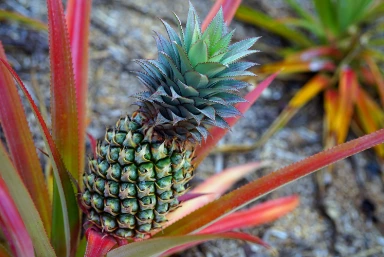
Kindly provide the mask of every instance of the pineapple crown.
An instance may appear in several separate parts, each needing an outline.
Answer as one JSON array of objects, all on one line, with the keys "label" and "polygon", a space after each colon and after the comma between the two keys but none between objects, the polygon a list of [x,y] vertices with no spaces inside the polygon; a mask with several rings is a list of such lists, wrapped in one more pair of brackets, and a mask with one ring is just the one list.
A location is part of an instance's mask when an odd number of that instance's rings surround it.
[{"label": "pineapple crown", "polygon": [[239,59],[258,51],[250,49],[258,38],[252,38],[241,41],[234,44],[230,44],[234,31],[228,32],[224,20],[222,8],[217,14],[203,33],[202,33],[199,18],[191,3],[185,28],[183,28],[178,16],[174,14],[178,25],[177,32],[166,22],[162,21],[168,34],[169,40],[157,33],[155,38],[158,50],[158,60],[135,60],[144,70],[136,73],[139,79],[148,90],[134,95],[140,101],[134,104],[140,106],[139,111],[147,114],[152,122],[152,126],[164,136],[200,142],[209,135],[207,126],[217,126],[223,128],[229,128],[225,118],[238,116],[242,114],[232,105],[247,101],[236,94],[240,88],[247,87],[248,83],[235,79],[241,76],[253,76],[254,74],[246,70],[255,64],[251,62],[239,62]]}]

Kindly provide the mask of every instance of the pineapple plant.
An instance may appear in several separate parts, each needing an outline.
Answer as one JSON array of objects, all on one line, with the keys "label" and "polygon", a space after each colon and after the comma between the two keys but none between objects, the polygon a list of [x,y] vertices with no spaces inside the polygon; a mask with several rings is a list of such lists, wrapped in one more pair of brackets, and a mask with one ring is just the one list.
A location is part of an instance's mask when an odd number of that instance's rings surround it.
[{"label": "pineapple plant", "polygon": [[180,205],[178,198],[188,190],[188,182],[193,178],[195,167],[193,160],[195,156],[195,147],[209,136],[209,127],[230,128],[224,118],[242,115],[233,105],[246,100],[236,94],[239,89],[249,85],[236,77],[254,75],[246,70],[255,64],[250,62],[238,62],[243,57],[256,52],[256,50],[249,50],[258,39],[253,38],[230,44],[234,31],[228,32],[221,9],[204,32],[201,30],[199,18],[191,4],[185,28],[181,24],[176,14],[177,31],[163,20],[169,39],[157,33],[156,38],[158,53],[158,60],[136,60],[142,70],[137,73],[137,77],[148,90],[134,95],[138,109],[133,114],[119,119],[114,127],[106,130],[105,139],[96,146],[96,157],[89,160],[89,168],[83,175],[84,189],[82,193],[82,203],[86,210],[88,221],[105,233],[121,239],[145,238],[167,221],[167,214]]}]

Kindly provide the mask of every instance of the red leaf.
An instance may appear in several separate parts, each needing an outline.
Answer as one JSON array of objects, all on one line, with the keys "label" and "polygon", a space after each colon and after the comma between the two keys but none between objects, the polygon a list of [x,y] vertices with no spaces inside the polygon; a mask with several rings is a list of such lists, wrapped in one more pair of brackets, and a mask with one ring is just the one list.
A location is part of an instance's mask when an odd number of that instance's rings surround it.
[{"label": "red leaf", "polygon": [[[51,208],[44,176],[36,150],[31,132],[30,131],[22,103],[16,88],[12,77],[4,66],[0,63],[0,120],[12,159],[14,164],[29,192],[39,212],[45,227],[49,233],[51,225]],[[1,42],[0,41],[0,58],[7,60]]]},{"label": "red leaf", "polygon": [[[57,233],[53,233],[55,237],[51,239],[53,245],[55,241],[60,247],[59,252],[70,250],[75,251],[77,245],[80,228],[80,219],[78,207],[71,182],[71,178],[70,174],[66,169],[54,141],[49,132],[49,130],[30,94],[21,80],[15,72],[6,61],[0,58],[0,62],[6,67],[16,81],[26,97],[37,120],[45,142],[47,146],[48,153],[50,157],[53,168],[55,179],[57,183],[57,187],[59,192],[61,209],[55,211],[62,212],[63,218],[62,220],[63,224],[57,224],[53,222],[52,230],[53,232],[56,226],[63,227],[64,233],[62,237],[58,235],[61,231]],[[76,181],[72,180],[72,182],[76,185]],[[58,247],[54,250],[58,251]]]},{"label": "red leaf", "polygon": [[290,196],[268,201],[257,205],[254,207],[247,210],[242,211],[238,211],[227,216],[211,225],[199,232],[200,233],[219,233],[233,230],[243,228],[256,226],[270,222],[271,222],[290,212],[294,209],[299,205],[299,196]]},{"label": "red leaf", "polygon": [[235,13],[241,2],[241,0],[217,0],[202,24],[202,31],[203,31],[207,28],[209,24],[218,12],[221,6],[223,9],[224,19],[227,25],[229,25],[234,17]]},{"label": "red leaf", "polygon": [[138,242],[132,243],[115,249],[110,252],[108,256],[113,257],[123,257],[130,256],[139,257],[156,256],[170,249],[183,245],[187,245],[191,243],[199,243],[210,240],[217,239],[236,239],[243,240],[258,244],[264,244],[264,242],[257,237],[248,234],[235,232],[225,232],[227,233],[211,234],[200,234],[179,236],[165,237],[161,237],[154,239],[145,240]]},{"label": "red leaf", "polygon": [[[80,1],[76,0],[69,0],[67,4],[67,21],[70,40],[76,87],[76,93],[78,112],[78,117],[77,117],[79,129],[79,154],[80,158],[79,163],[79,167],[84,167],[84,158],[83,158],[85,151],[85,139],[87,108],[88,82],[88,64],[89,60],[88,55],[88,49],[89,41],[88,43],[90,20],[91,4],[92,0],[84,0]],[[78,176],[82,176],[82,172],[80,172]]]},{"label": "red leaf", "polygon": [[85,255],[85,257],[102,257],[106,255],[117,243],[117,242],[114,238],[103,233],[99,232],[92,228],[89,228],[86,233],[87,239],[87,245]]},{"label": "red leaf", "polygon": [[33,245],[23,221],[11,196],[1,176],[0,177],[0,226],[2,229],[12,252],[16,256],[24,257],[35,256],[34,251]]},{"label": "red leaf", "polygon": [[[208,137],[208,139],[196,148],[197,158],[193,161],[197,166],[209,153],[216,145],[221,138],[228,132],[228,129],[224,129],[215,127],[210,130],[211,137]],[[248,102],[236,104],[236,107],[240,112],[244,114],[260,96],[264,89],[268,87],[278,74],[279,73],[275,73],[267,78],[257,86],[254,90],[247,94],[245,98]],[[226,121],[231,127],[238,121],[240,117],[233,118],[227,118]]]},{"label": "red leaf", "polygon": [[[262,246],[268,249],[271,249],[270,245],[269,245],[261,239],[258,237],[244,233],[232,232],[226,232],[229,233],[236,233],[239,237],[241,234],[241,238],[239,238],[237,239],[250,241],[254,243]],[[167,251],[160,256],[169,256],[173,254],[177,253],[190,248],[204,242],[205,241],[198,241],[200,242],[196,242],[183,245],[173,248]],[[211,234],[215,235],[212,233],[208,233],[206,234]]]},{"label": "red leaf", "polygon": [[251,172],[266,165],[268,163],[256,162],[253,162],[233,167],[227,169],[209,178],[205,181],[192,190],[190,193],[195,194],[205,194],[198,198],[191,200],[187,202],[183,203],[181,207],[170,213],[169,213],[167,217],[170,223],[164,225],[163,228],[185,216],[195,210],[218,198],[219,197],[228,190],[240,179]]},{"label": "red leaf", "polygon": [[84,142],[84,137],[80,143],[77,107],[76,91],[68,33],[62,7],[61,1],[57,0],[47,0],[49,32],[50,52],[51,82],[51,104],[52,136],[67,168],[74,178],[80,178],[79,173],[85,168],[80,165],[80,152],[79,148]]},{"label": "red leaf", "polygon": [[231,192],[193,212],[166,228],[162,232],[155,235],[156,236],[184,235],[198,231],[219,219],[256,200],[264,195],[273,191],[278,188],[335,162],[384,142],[384,128],[376,132],[359,138],[340,145],[312,156],[302,161],[295,163],[264,176],[238,189]]}]

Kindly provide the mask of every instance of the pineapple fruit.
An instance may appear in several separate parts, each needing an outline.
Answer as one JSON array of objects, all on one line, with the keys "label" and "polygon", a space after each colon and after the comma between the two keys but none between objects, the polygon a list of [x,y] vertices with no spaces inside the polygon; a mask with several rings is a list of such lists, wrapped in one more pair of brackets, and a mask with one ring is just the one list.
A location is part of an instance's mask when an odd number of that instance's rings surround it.
[{"label": "pineapple fruit", "polygon": [[239,59],[257,51],[248,49],[256,42],[257,38],[253,38],[229,45],[234,31],[228,32],[221,9],[204,32],[201,31],[199,19],[191,4],[188,15],[186,27],[182,27],[179,18],[175,15],[178,26],[176,31],[163,20],[169,39],[157,34],[158,60],[136,60],[143,70],[137,73],[138,78],[148,90],[135,95],[139,109],[130,116],[120,118],[113,129],[107,129],[104,141],[98,143],[96,151],[98,157],[89,161],[89,168],[83,176],[84,188],[82,195],[82,203],[87,210],[88,221],[106,233],[118,238],[127,239],[144,238],[167,221],[167,214],[179,206],[178,198],[188,190],[188,183],[193,177],[195,168],[193,162],[195,146],[207,138],[209,134],[208,130],[210,126],[228,128],[225,118],[237,116],[241,114],[233,105],[246,100],[235,94],[239,89],[249,85],[245,82],[239,81],[235,77],[253,75],[247,69],[255,64],[248,62],[238,62]]}]

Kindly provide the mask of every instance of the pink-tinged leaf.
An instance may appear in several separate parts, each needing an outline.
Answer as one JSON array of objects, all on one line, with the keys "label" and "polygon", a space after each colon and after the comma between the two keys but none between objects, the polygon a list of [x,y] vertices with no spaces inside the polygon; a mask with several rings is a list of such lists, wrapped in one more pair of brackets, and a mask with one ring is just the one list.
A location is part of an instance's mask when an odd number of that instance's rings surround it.
[{"label": "pink-tinged leaf", "polygon": [[117,243],[117,242],[114,238],[103,233],[97,231],[91,228],[89,228],[86,233],[87,239],[87,244],[86,251],[84,256],[87,257],[102,257],[106,255]]},{"label": "pink-tinged leaf", "polygon": [[203,31],[207,28],[209,24],[218,12],[222,6],[224,16],[224,20],[228,26],[231,22],[236,12],[236,11],[241,3],[241,0],[217,0],[214,5],[211,9],[207,16],[202,24],[202,31]]},{"label": "pink-tinged leaf", "polygon": [[178,198],[179,201],[182,202],[191,201],[189,200],[195,199],[199,197],[207,195],[208,194],[200,193],[187,193],[179,197]]},{"label": "pink-tinged leaf", "polygon": [[34,250],[33,245],[22,219],[11,196],[8,191],[7,187],[3,180],[1,176],[0,177],[0,226],[3,232],[7,239],[7,241],[14,256],[26,257],[30,256],[34,256]]},{"label": "pink-tinged leaf", "polygon": [[[228,132],[228,129],[224,129],[215,127],[210,130],[211,136],[204,142],[203,142],[196,148],[197,158],[193,161],[197,166],[209,153],[216,145],[221,138]],[[279,73],[275,73],[267,78],[262,82],[258,84],[256,88],[245,96],[246,102],[237,104],[236,107],[240,112],[244,114],[254,103],[260,96],[264,89],[268,87],[278,74]],[[240,117],[234,118],[227,118],[226,121],[231,127],[238,121]]]},{"label": "pink-tinged leaf", "polygon": [[48,29],[47,25],[40,21],[17,13],[5,10],[0,10],[0,21],[4,21],[2,20],[8,21],[12,21],[21,23],[36,29],[44,31],[47,31]]},{"label": "pink-tinged leaf", "polygon": [[[81,132],[79,127],[76,88],[71,56],[69,36],[65,19],[61,0],[47,0],[49,35],[51,78],[51,107],[52,137],[66,169],[74,178],[79,179],[85,166],[82,166],[85,160],[79,160],[84,158],[81,151],[84,143],[84,136],[80,136]],[[77,206],[76,198],[70,198],[71,203],[67,203],[65,198],[64,191],[54,185],[53,196],[53,212],[52,243],[58,255],[74,255],[77,247],[79,236],[79,209],[71,210],[67,204],[73,204]],[[63,179],[55,176],[55,180],[60,179],[57,184],[64,183]],[[73,190],[69,181],[68,190]],[[68,210],[73,211],[73,215],[68,215]],[[73,218],[73,223],[69,220]]]},{"label": "pink-tinged leaf", "polygon": [[335,69],[335,65],[331,61],[325,60],[317,60],[303,61],[295,59],[291,61],[284,61],[268,64],[263,65],[259,67],[252,69],[252,72],[259,74],[269,74],[280,71],[280,75],[284,75],[289,74],[307,72],[329,71],[333,71]]},{"label": "pink-tinged leaf", "polygon": [[[78,118],[77,116],[79,131],[78,129],[79,153],[79,167],[84,167],[85,139],[87,112],[88,79],[88,64],[89,60],[88,55],[90,18],[92,0],[84,0],[80,1],[76,0],[69,0],[67,4],[67,11],[66,15],[70,40],[75,79],[78,114]],[[79,172],[79,181],[81,180],[82,172]]]},{"label": "pink-tinged leaf", "polygon": [[172,212],[168,214],[167,219],[170,221],[162,227],[166,227],[170,224],[173,223],[181,218],[203,206],[216,199],[231,188],[237,181],[252,172],[267,165],[267,163],[257,162],[253,162],[247,164],[233,167],[225,170],[211,177],[193,189],[190,193],[195,194],[206,194],[200,197],[181,204],[183,205],[179,208]]},{"label": "pink-tinged leaf", "polygon": [[377,85],[380,96],[381,104],[383,108],[384,106],[384,78],[378,66],[374,60],[371,56],[367,54],[365,57],[365,59],[372,73],[374,79]]},{"label": "pink-tinged leaf", "polygon": [[219,233],[229,231],[236,229],[258,226],[267,223],[271,222],[285,215],[295,209],[299,204],[299,196],[290,196],[268,201],[260,204],[259,204],[254,207],[247,210],[239,211],[233,213],[200,231],[199,233],[209,234],[214,233]]},{"label": "pink-tinged leaf", "polygon": [[324,75],[320,74],[317,74],[302,87],[289,102],[288,105],[282,112],[274,121],[264,134],[262,136],[257,143],[257,145],[262,145],[273,135],[280,129],[285,126],[298,111],[306,104],[318,94],[323,90],[330,85],[330,79]]},{"label": "pink-tinged leaf", "polygon": [[[199,241],[197,242],[189,243],[187,244],[172,248],[173,249],[168,250],[159,256],[171,256],[171,255],[185,250],[195,246],[199,244],[205,242],[203,241]],[[270,245],[263,241],[261,238],[247,234],[241,233],[238,234],[243,234],[246,238],[251,237],[252,239],[252,243],[255,243],[264,247],[268,249],[272,249]],[[209,234],[208,232],[207,234]]]},{"label": "pink-tinged leaf", "polygon": [[[384,112],[368,94],[361,88],[359,88],[359,92],[356,100],[356,111],[357,117],[363,129],[366,133],[370,133],[371,131],[375,131],[384,126]],[[384,158],[384,145],[380,144],[375,147],[376,154],[382,158]]]},{"label": "pink-tinged leaf", "polygon": [[282,186],[340,160],[384,142],[384,129],[337,146],[331,149],[324,151],[299,162],[295,163],[264,176],[236,190],[231,192],[193,212],[164,229],[161,234],[160,232],[153,237],[164,236],[184,235],[199,231],[223,217],[256,200],[262,196],[273,191]]},{"label": "pink-tinged leaf", "polygon": [[[55,257],[56,255],[49,241],[49,239],[44,229],[43,223],[31,197],[21,178],[6,151],[5,147],[0,140],[0,176],[7,186],[9,194],[17,208],[18,212],[22,219],[32,241],[35,252],[37,256]],[[19,222],[16,213],[11,223],[16,223],[10,225],[17,225]],[[5,197],[1,197],[1,204],[6,204],[8,199]],[[26,241],[25,247],[29,249],[29,242]],[[5,212],[0,212],[0,216],[4,217]]]},{"label": "pink-tinged leaf", "polygon": [[[31,132],[30,131],[24,110],[16,87],[12,77],[6,68],[0,62],[0,120],[11,156],[16,168],[23,180],[39,212],[45,227],[48,232],[50,231],[51,221],[51,208],[44,176],[36,150]],[[7,60],[1,42],[0,41],[0,58]]]},{"label": "pink-tinged leaf", "polygon": [[[56,188],[58,191],[59,202],[60,209],[56,208],[53,208],[54,214],[52,218],[52,235],[53,233],[52,242],[56,251],[59,256],[65,256],[71,251],[76,251],[77,244],[81,226],[78,206],[71,182],[71,178],[70,174],[67,170],[59,153],[54,141],[49,132],[49,130],[30,94],[21,80],[15,72],[6,61],[0,58],[0,62],[6,67],[16,81],[18,85],[25,95],[38,122],[39,127],[46,145],[53,169],[56,182]],[[58,222],[53,219],[59,217],[59,213],[63,218]],[[77,185],[76,181],[72,180],[75,185]],[[49,256],[47,255],[38,255],[41,256]]]},{"label": "pink-tinged leaf", "polygon": [[341,54],[339,50],[331,46],[322,46],[318,47],[313,47],[288,56],[285,59],[285,61],[294,62],[298,60],[305,61],[310,61],[314,59],[315,58],[326,56],[330,57],[335,58],[341,57]]},{"label": "pink-tinged leaf", "polygon": [[57,0],[47,0],[48,12],[50,51],[51,83],[51,102],[52,136],[62,157],[65,165],[74,178],[78,178],[84,167],[80,166],[80,153],[79,151],[80,145],[84,144],[84,140],[80,142],[78,118],[78,110],[76,94],[76,88],[73,72],[69,38],[61,1]]},{"label": "pink-tinged leaf", "polygon": [[258,244],[263,242],[257,237],[248,234],[235,232],[225,232],[227,233],[213,234],[190,235],[180,236],[174,236],[151,239],[133,243],[123,246],[117,248],[111,251],[107,255],[107,257],[128,257],[126,256],[142,257],[157,256],[162,253],[170,249],[178,246],[197,242],[201,243],[205,241],[216,239],[235,239],[242,240]]},{"label": "pink-tinged leaf", "polygon": [[357,94],[358,87],[358,83],[356,75],[352,69],[348,68],[343,68],[340,74],[339,87],[339,91],[338,108],[333,112],[336,112],[335,117],[333,128],[336,136],[337,142],[339,144],[344,142],[346,138],[348,133],[353,112],[353,108]]}]

